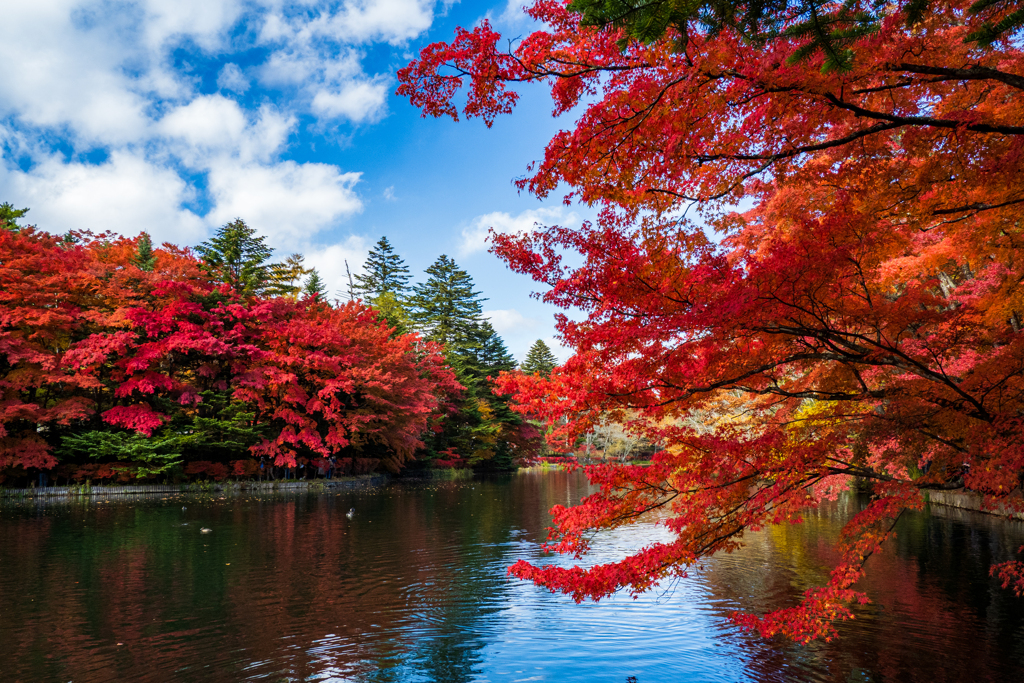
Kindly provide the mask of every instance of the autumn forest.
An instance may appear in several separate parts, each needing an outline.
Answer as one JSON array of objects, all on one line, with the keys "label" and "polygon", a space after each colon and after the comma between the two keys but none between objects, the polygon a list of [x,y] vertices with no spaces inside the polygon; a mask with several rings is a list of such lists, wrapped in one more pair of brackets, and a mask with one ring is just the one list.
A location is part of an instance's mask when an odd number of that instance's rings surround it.
[{"label": "autumn forest", "polygon": [[[577,602],[651,591],[744,546],[744,535],[794,523],[855,490],[868,500],[841,528],[828,576],[782,609],[731,611],[730,624],[750,635],[826,642],[872,598],[861,579],[894,539],[899,520],[924,509],[938,492],[974,496],[980,509],[1003,517],[1024,514],[1024,257],[1024,12],[1017,0],[533,0],[525,9],[534,29],[522,37],[501,35],[487,18],[421,50],[397,75],[397,94],[425,117],[480,120],[487,127],[510,115],[529,89],[547,89],[559,129],[515,184],[521,193],[588,209],[592,220],[489,233],[488,249],[513,272],[531,277],[541,300],[556,307],[558,339],[572,355],[561,364],[541,340],[519,366],[485,316],[472,277],[442,254],[417,283],[385,237],[377,243],[345,292],[330,292],[297,253],[280,261],[241,217],[200,245],[154,245],[147,234],[46,233],[8,203],[0,216],[0,485],[24,485],[43,475],[58,482],[255,478],[302,467],[345,475],[455,468],[507,472],[557,452],[595,487],[579,504],[556,505],[545,551],[566,556],[563,562],[518,558],[507,572]],[[656,524],[670,534],[607,562],[587,563],[597,538],[638,522]],[[1024,596],[1024,561],[994,561],[988,571],[1002,590]]]},{"label": "autumn forest", "polygon": [[317,271],[303,267],[301,254],[275,264],[263,240],[239,218],[194,250],[167,244],[155,248],[146,232],[135,238],[77,233],[56,236],[18,223],[26,211],[5,204],[0,240],[0,282],[3,412],[0,422],[0,481],[23,485],[38,472],[53,483],[213,480],[361,474],[377,471],[396,473],[407,467],[510,469],[534,456],[540,448],[540,433],[490,390],[490,378],[517,365],[481,312],[481,298],[468,275],[444,255],[429,269],[425,283],[410,288],[408,269],[383,237],[342,302],[326,293]]}]

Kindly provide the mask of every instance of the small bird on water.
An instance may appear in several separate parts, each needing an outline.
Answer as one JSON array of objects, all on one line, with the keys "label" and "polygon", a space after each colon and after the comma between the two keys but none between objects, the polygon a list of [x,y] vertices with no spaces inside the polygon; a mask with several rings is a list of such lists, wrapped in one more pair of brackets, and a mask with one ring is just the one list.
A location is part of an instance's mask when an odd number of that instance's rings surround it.
[{"label": "small bird on water", "polygon": [[209,533],[213,530],[212,529],[204,527],[203,526],[200,530],[200,533]]},{"label": "small bird on water", "polygon": [[346,513],[346,517],[350,519],[354,518],[355,512],[355,508],[350,508],[350,510]]}]

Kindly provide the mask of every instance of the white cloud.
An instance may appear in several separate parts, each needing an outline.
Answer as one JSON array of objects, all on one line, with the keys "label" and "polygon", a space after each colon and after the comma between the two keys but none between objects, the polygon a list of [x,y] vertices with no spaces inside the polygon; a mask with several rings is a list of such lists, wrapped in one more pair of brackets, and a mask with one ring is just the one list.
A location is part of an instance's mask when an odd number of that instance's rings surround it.
[{"label": "white cloud", "polygon": [[294,117],[284,115],[265,104],[257,114],[248,114],[234,101],[220,95],[201,96],[187,104],[173,109],[158,123],[157,130],[173,143],[180,143],[174,152],[189,164],[198,167],[208,167],[214,157],[231,156],[243,162],[269,159],[282,148],[295,124]]},{"label": "white cloud", "polygon": [[515,309],[499,309],[497,310],[485,310],[482,315],[490,321],[492,326],[498,334],[504,336],[510,334],[521,335],[536,329],[541,325],[540,321],[534,318],[528,318]]},{"label": "white cloud", "polygon": [[218,76],[217,83],[219,89],[229,91],[241,94],[245,93],[250,87],[250,83],[238,65],[233,63],[227,63],[221,70]]},{"label": "white cloud", "polygon": [[379,80],[375,82],[353,82],[345,84],[338,93],[325,90],[318,91],[312,100],[312,110],[323,117],[330,118],[346,118],[355,123],[377,119],[383,112],[388,92],[388,86]]},{"label": "white cloud", "polygon": [[118,69],[125,56],[119,45],[107,38],[110,28],[79,30],[73,25],[70,2],[4,3],[5,38],[0,43],[0,62],[6,66],[0,72],[0,114],[14,116],[27,125],[46,127],[66,127],[74,136],[90,140],[121,142],[135,138],[144,133],[147,123],[145,113],[146,99],[131,90],[131,79]]},{"label": "white cloud", "polygon": [[383,198],[387,201],[397,201],[397,199],[394,190],[394,185],[386,187],[382,194]]},{"label": "white cloud", "polygon": [[545,207],[545,208],[526,210],[515,216],[505,212],[493,212],[475,218],[468,227],[463,228],[461,235],[462,239],[458,249],[460,256],[466,256],[486,249],[489,230],[493,227],[497,232],[511,234],[532,232],[537,224],[559,223],[563,225],[571,225],[579,219],[575,213],[565,211],[563,207]]},{"label": "white cloud", "polygon": [[181,139],[188,145],[209,148],[217,148],[237,145],[246,129],[247,125],[245,114],[237,103],[220,95],[197,97],[186,105],[178,107],[169,112],[160,122],[160,131],[168,137]]},{"label": "white cloud", "polygon": [[326,283],[329,299],[339,298],[344,301],[348,300],[349,281],[346,271],[346,261],[353,277],[360,272],[369,250],[366,239],[361,236],[351,235],[344,242],[320,247],[307,247],[305,251],[305,266],[316,268]]},{"label": "white cloud", "polygon": [[30,223],[52,232],[63,232],[70,229],[86,229],[98,232],[109,230],[125,235],[133,235],[145,230],[158,242],[169,241],[179,244],[189,244],[202,240],[206,227],[202,219],[180,205],[193,195],[186,183],[174,172],[154,164],[137,155],[115,151],[106,162],[98,165],[67,163],[57,157],[45,159],[28,172],[8,168],[0,169],[0,189],[2,196],[18,198],[18,203],[31,207]]},{"label": "white cloud", "polygon": [[[74,228],[113,229],[129,234],[148,229],[156,239],[194,244],[237,215],[246,219],[281,249],[335,225],[363,208],[355,187],[361,175],[332,165],[282,160],[302,115],[361,124],[376,121],[385,114],[391,76],[366,72],[362,45],[373,40],[401,44],[427,31],[436,11],[447,11],[449,0],[93,0],[2,0],[5,34],[0,47],[0,122],[0,141],[7,156],[0,161],[0,198],[32,207],[32,220],[54,233]],[[202,80],[187,62],[226,61],[216,75],[218,94],[201,94]],[[270,52],[264,64],[240,67],[238,55],[252,56],[255,47]],[[238,98],[257,85],[276,87],[256,98]],[[97,165],[82,161],[97,152],[108,160]],[[210,205],[204,216],[184,207]],[[383,196],[394,199],[392,187]]]},{"label": "white cloud", "polygon": [[[289,13],[282,11],[273,12],[264,18],[259,35],[262,42],[310,42],[326,38],[341,42],[358,44],[376,40],[398,45],[417,36],[429,28],[433,21],[435,0],[346,0],[335,12],[323,7],[316,11]],[[448,3],[442,2],[443,10]]]},{"label": "white cloud", "polygon": [[291,160],[268,165],[253,164],[243,165],[226,161],[213,163],[208,178],[209,191],[215,201],[215,206],[208,215],[210,222],[219,226],[239,216],[268,239],[275,248],[290,253],[297,250],[296,244],[306,241],[313,235],[362,209],[362,203],[353,188],[360,178],[360,173],[343,173],[333,165],[313,163],[299,164]]},{"label": "white cloud", "polygon": [[553,334],[553,320],[549,317],[545,320],[528,316],[515,309],[484,310],[483,316],[490,321],[492,326],[505,342],[509,350],[520,362],[524,361],[530,349],[538,338],[543,339],[561,363],[569,358],[571,351],[562,345]]},{"label": "white cloud", "polygon": [[504,9],[497,21],[502,25],[519,25],[534,21],[525,13],[525,0],[508,0]]},{"label": "white cloud", "polygon": [[392,43],[399,43],[415,37],[430,27],[433,19],[433,0],[357,0],[346,3],[343,9],[328,22],[328,30],[337,37],[361,42],[373,39],[386,41]]},{"label": "white cloud", "polygon": [[155,50],[163,47],[165,43],[174,38],[186,36],[207,51],[214,51],[221,47],[226,39],[225,32],[241,18],[244,7],[240,0],[221,0],[214,2],[207,0],[146,0],[139,4],[143,6],[144,17],[142,34],[146,45]]}]

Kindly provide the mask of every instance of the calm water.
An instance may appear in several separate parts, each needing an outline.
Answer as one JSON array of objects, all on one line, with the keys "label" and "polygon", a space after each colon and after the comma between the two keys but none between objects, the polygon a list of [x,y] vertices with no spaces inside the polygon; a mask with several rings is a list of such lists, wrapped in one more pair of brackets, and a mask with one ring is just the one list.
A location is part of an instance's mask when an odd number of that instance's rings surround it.
[{"label": "calm water", "polygon": [[[587,492],[585,481],[575,474],[533,472],[496,480],[391,486],[375,491],[333,494],[0,506],[0,681],[511,681],[673,681],[1024,681],[1024,605],[987,578],[988,563],[1007,559],[1024,541],[1023,526],[940,508],[901,519],[899,538],[871,560],[863,587],[875,601],[842,627],[840,641],[806,646],[756,640],[738,633],[723,617],[740,606],[760,610],[792,604],[804,589],[823,580],[833,559],[830,546],[842,521],[858,504],[852,497],[809,516],[804,524],[751,535],[744,551],[713,560],[693,576],[635,601],[623,596],[583,606],[504,576],[506,567],[518,558],[536,559],[553,503],[572,503]],[[595,560],[610,559],[661,533],[657,527],[643,525],[601,537]]]}]

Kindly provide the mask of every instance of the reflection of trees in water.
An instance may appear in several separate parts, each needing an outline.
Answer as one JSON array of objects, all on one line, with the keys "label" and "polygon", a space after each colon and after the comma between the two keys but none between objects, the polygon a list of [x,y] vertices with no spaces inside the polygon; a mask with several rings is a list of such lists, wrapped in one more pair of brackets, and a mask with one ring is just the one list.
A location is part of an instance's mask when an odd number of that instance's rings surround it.
[{"label": "reflection of trees in water", "polygon": [[[216,680],[263,677],[311,678],[327,674],[379,682],[424,678],[456,682],[470,680],[478,672],[490,617],[503,608],[508,585],[503,572],[522,528],[533,541],[543,536],[547,508],[579,494],[576,478],[561,472],[547,474],[544,484],[516,479],[390,487],[374,493],[189,502],[189,512],[181,512],[181,501],[74,506],[50,510],[50,517],[36,519],[25,509],[6,517],[0,527],[4,566],[17,568],[0,580],[0,662],[16,662],[24,680],[129,680],[133,678]],[[212,534],[199,535],[201,524],[215,529]],[[353,505],[358,510],[353,520],[344,515]]]},{"label": "reflection of trees in water", "polygon": [[[802,647],[774,641],[768,643],[739,635],[751,654],[747,668],[750,676],[757,681],[821,680],[936,681],[1017,681],[1024,666],[1024,603],[988,577],[988,566],[1011,557],[1024,540],[1024,523],[1007,523],[994,517],[935,507],[936,514],[906,512],[898,524],[896,537],[868,561],[866,575],[855,588],[866,592],[873,603],[856,609],[857,619],[839,626],[840,639],[831,643],[818,642]],[[703,575],[715,613],[722,617],[741,606],[759,612],[797,604],[804,589],[822,583],[836,558],[833,543],[843,522],[858,509],[855,497],[849,495],[806,515],[804,524],[773,527],[745,537],[747,547],[733,555],[714,558]]]}]

